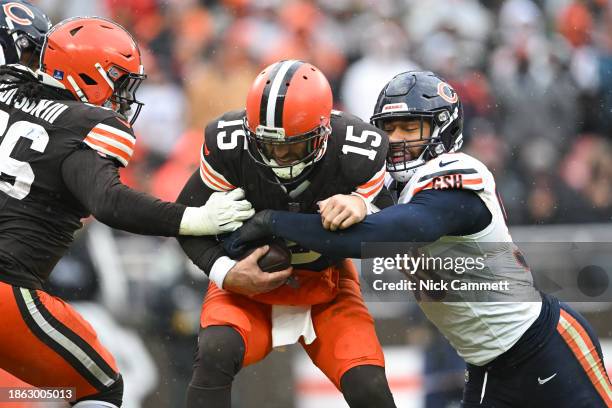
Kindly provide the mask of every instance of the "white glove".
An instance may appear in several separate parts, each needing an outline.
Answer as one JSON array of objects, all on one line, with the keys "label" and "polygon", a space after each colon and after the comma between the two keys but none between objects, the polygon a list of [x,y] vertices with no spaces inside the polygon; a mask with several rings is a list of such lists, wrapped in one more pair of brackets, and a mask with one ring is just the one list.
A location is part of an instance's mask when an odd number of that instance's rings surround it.
[{"label": "white glove", "polygon": [[231,232],[242,226],[242,222],[252,217],[256,213],[250,202],[244,199],[245,195],[242,189],[238,188],[228,192],[216,192],[212,194],[205,205],[200,207],[187,207],[182,218],[179,231],[179,235],[214,235]]}]

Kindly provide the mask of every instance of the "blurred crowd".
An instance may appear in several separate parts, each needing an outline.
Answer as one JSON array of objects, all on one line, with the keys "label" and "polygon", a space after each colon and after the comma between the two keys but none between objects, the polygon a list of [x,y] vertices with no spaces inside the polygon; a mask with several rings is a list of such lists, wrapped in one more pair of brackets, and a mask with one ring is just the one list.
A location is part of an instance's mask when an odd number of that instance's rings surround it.
[{"label": "blurred crowd", "polygon": [[612,209],[612,1],[606,0],[443,0],[433,1],[403,0],[70,0],[38,0],[54,22],[73,15],[107,15],[125,26],[135,35],[144,53],[145,69],[149,77],[138,96],[147,104],[136,126],[139,143],[137,160],[124,175],[128,182],[167,199],[174,199],[189,174],[196,168],[204,124],[227,110],[243,108],[249,85],[260,68],[278,59],[296,58],[312,62],[326,73],[335,92],[336,107],[369,119],[379,90],[394,74],[416,68],[437,71],[457,89],[464,103],[466,151],[482,160],[494,173],[512,225],[611,221]]},{"label": "blurred crowd", "polygon": [[[103,0],[37,0],[54,22],[76,15],[109,16],[129,29],[140,43],[148,79],[137,94],[146,104],[135,126],[138,142],[135,159],[121,176],[128,184],[173,201],[192,172],[198,168],[204,125],[223,112],[244,107],[247,90],[261,68],[278,59],[296,58],[310,61],[325,72],[334,89],[336,106],[368,120],[381,87],[397,73],[414,68],[437,71],[455,87],[463,100],[465,115],[465,151],[482,160],[493,172],[511,224],[593,223],[612,222],[612,0]],[[125,326],[137,328],[159,369],[157,381],[137,346],[117,356],[141,395],[151,393],[143,407],[178,406],[189,378],[202,297],[206,284],[202,272],[191,270],[175,241],[112,232],[98,223],[90,223],[78,237],[75,246],[54,271],[55,292],[76,303],[90,307],[89,299],[100,303]],[[452,396],[441,396],[445,401],[456,397],[463,381],[462,363],[435,337],[425,349],[433,357],[425,372],[447,372]],[[418,312],[410,313],[411,333],[418,333]],[[117,338],[115,326],[106,331]]]}]

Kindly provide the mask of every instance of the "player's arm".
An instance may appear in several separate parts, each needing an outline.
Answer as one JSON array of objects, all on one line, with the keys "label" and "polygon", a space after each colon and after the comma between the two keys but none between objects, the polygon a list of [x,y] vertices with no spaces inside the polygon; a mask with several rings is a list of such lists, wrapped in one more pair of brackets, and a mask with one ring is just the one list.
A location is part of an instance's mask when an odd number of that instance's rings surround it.
[{"label": "player's arm", "polygon": [[[217,265],[217,269],[224,264],[228,264],[228,270],[236,263],[229,259],[219,242],[216,236],[205,236],[201,237],[179,236],[178,241],[185,253],[194,264],[212,278],[211,272],[216,261],[222,259]],[[203,184],[200,178],[200,172],[196,171],[191,176],[177,198],[177,205],[190,206],[200,206],[207,202],[215,191],[208,188]],[[227,257],[227,261],[220,258]]]},{"label": "player's arm", "polygon": [[124,185],[120,180],[116,164],[110,159],[101,157],[97,152],[87,149],[75,151],[65,159],[62,165],[63,179],[68,189],[87,210],[99,221],[115,228],[138,234],[167,236],[188,235],[206,235],[232,231],[241,225],[241,221],[250,217],[253,212],[248,202],[242,199],[243,195],[239,192],[224,197],[219,201],[207,203],[200,207],[188,207],[184,205],[163,201],[145,193],[136,191]]},{"label": "player's arm", "polygon": [[[230,258],[215,236],[192,237],[182,236],[177,238],[182,248],[191,261],[209,276],[212,281],[220,288],[245,295],[253,295],[270,291],[283,284],[291,273],[291,269],[273,273],[264,273],[259,267],[257,262],[268,250],[267,246],[256,249],[252,254],[242,260],[238,261]],[[215,192],[204,183],[200,171],[196,171],[191,177],[179,195],[177,202],[187,205],[197,206],[208,201]]]},{"label": "player's arm", "polygon": [[[200,153],[200,167],[192,175],[184,186],[177,199],[177,205],[199,207],[207,203],[214,194],[235,190],[236,188],[227,177],[230,172],[227,168],[231,160],[222,160],[227,158],[216,146],[216,120],[207,125],[204,134],[204,141]],[[182,236],[177,239],[183,250],[190,260],[221,288],[226,275],[234,266],[236,262],[228,257],[215,236],[192,237]]]},{"label": "player's arm", "polygon": [[[283,284],[291,273],[291,269],[273,273],[264,273],[259,267],[257,262],[268,250],[266,246],[259,248],[245,259],[236,260],[229,257],[215,236],[191,237],[181,236],[177,239],[185,253],[196,266],[207,274],[212,281],[220,288],[245,295],[253,295],[267,292]],[[208,202],[216,194],[236,190],[237,181],[230,180],[229,176],[232,171],[226,167],[235,163],[216,148],[216,127],[217,121],[212,121],[205,130],[205,141],[201,149],[200,162],[200,168],[190,178],[179,195],[177,202],[184,205],[193,206],[200,206]]]},{"label": "player's arm", "polygon": [[340,171],[344,177],[347,186],[352,190],[350,194],[337,194],[319,203],[319,209],[323,226],[330,231],[347,228],[363,220],[366,216],[378,210],[374,204],[375,200],[384,188],[385,176],[385,164],[388,141],[387,137],[378,129],[349,114],[341,113],[339,122],[343,123],[346,128],[339,126],[339,131],[343,138],[340,158]]},{"label": "player's arm", "polygon": [[491,214],[482,200],[473,191],[459,190],[426,190],[416,195],[409,203],[392,206],[372,215],[367,216],[364,221],[343,231],[337,232],[329,232],[321,225],[320,216],[267,210],[259,213],[226,241],[226,247],[229,252],[240,249],[245,242],[268,235],[275,235],[295,242],[302,246],[326,255],[340,257],[361,258],[361,242],[408,242],[423,243],[432,242],[446,235],[467,235],[483,230],[491,221]]},{"label": "player's arm", "polygon": [[241,225],[241,221],[251,217],[250,204],[242,199],[238,193],[217,198],[200,207],[187,207],[183,205],[162,201],[147,194],[135,191],[121,183],[117,167],[127,166],[134,150],[136,140],[130,126],[114,116],[107,116],[91,128],[83,129],[85,136],[82,140],[81,148],[74,151],[64,158],[61,165],[62,178],[67,188],[80,203],[100,221],[112,227],[140,234],[169,236],[184,235],[205,235],[231,231]]},{"label": "player's arm", "polygon": [[370,178],[360,185],[350,194],[338,194],[328,198],[318,203],[322,223],[324,228],[333,231],[340,229],[345,229],[362,221],[367,215],[372,214],[379,209],[374,205],[374,201],[382,190],[386,190],[384,186],[385,172],[385,167],[384,166]]}]

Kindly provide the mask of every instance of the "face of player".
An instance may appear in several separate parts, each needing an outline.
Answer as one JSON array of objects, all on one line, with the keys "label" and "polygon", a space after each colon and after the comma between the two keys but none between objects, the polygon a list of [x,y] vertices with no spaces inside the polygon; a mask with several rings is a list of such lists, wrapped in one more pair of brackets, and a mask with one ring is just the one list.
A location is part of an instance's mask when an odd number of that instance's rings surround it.
[{"label": "face of player", "polygon": [[23,50],[21,54],[20,63],[34,70],[38,69],[38,62],[39,54],[33,50],[28,49],[24,50]]},{"label": "face of player", "polygon": [[304,158],[307,154],[307,142],[300,142],[302,143],[286,144],[264,144],[264,152],[269,159],[273,159],[278,165],[285,166],[296,163]]},{"label": "face of player", "polygon": [[396,146],[404,146],[400,149],[393,149],[390,151],[391,155],[390,160],[396,162],[414,160],[420,156],[430,136],[430,124],[427,120],[413,119],[407,120],[390,120],[383,123],[383,129],[388,135],[390,143]]}]

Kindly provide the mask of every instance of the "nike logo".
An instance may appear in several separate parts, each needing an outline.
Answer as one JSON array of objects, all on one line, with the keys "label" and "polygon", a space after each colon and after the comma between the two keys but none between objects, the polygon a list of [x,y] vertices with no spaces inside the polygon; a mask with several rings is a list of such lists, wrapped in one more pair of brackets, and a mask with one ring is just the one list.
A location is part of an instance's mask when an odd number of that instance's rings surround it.
[{"label": "nike logo", "polygon": [[458,161],[459,160],[453,160],[445,163],[441,161],[440,160],[439,167],[444,167],[448,165]]},{"label": "nike logo", "polygon": [[543,379],[537,378],[539,385],[542,385],[554,378],[557,374],[558,373],[554,373],[554,374],[547,378]]}]

